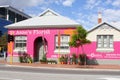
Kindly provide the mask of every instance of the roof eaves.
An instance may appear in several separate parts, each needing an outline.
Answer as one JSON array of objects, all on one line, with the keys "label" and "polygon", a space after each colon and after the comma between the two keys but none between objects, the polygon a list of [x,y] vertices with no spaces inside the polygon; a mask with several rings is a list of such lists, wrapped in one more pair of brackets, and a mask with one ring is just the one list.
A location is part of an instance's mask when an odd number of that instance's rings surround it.
[{"label": "roof eaves", "polygon": [[99,25],[106,24],[119,31],[120,31],[120,29],[119,29],[116,27],[107,22],[103,22],[99,24],[94,27],[87,32],[89,33],[98,28],[99,27],[101,26]]},{"label": "roof eaves", "polygon": [[26,29],[31,28],[29,29],[38,28],[71,28],[79,26],[79,24],[73,24],[71,25],[45,25],[39,26],[41,25],[34,26],[36,25],[24,26],[5,26],[5,28],[12,29]]},{"label": "roof eaves", "polygon": [[106,23],[109,25],[113,28],[119,31],[120,31],[120,29],[116,26],[112,25],[114,24],[108,23],[110,24]]},{"label": "roof eaves", "polygon": [[61,16],[61,15],[49,8],[48,9],[42,12],[39,16],[43,16],[46,12],[50,11],[51,12],[57,16]]},{"label": "roof eaves", "polygon": [[106,22],[101,22],[103,23],[98,24],[90,29],[89,31],[88,29],[88,33],[94,30],[100,26],[101,25],[105,23]]},{"label": "roof eaves", "polygon": [[1,5],[0,8],[5,7],[11,7],[8,5]]}]

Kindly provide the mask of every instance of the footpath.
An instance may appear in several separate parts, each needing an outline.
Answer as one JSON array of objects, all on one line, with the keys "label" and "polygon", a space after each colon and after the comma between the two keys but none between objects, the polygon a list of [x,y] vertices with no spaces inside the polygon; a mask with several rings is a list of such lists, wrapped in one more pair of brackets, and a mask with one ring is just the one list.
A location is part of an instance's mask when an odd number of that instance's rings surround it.
[{"label": "footpath", "polygon": [[63,64],[41,64],[40,62],[34,63],[14,63],[16,62],[12,63],[9,63],[3,60],[0,60],[0,64],[4,64],[12,66],[16,66],[29,67],[38,67],[36,68],[40,67],[44,68],[42,67],[47,68],[66,68],[73,69],[71,68],[78,69],[91,69],[96,70],[94,69],[101,70],[105,70],[103,69],[108,70],[116,70],[120,71],[120,65],[81,65],[75,64],[77,65]]}]

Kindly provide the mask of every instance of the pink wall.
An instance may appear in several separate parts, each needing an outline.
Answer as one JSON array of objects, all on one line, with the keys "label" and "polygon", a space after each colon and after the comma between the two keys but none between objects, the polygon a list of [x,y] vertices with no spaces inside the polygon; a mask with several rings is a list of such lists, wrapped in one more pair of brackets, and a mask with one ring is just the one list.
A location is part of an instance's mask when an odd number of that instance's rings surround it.
[{"label": "pink wall", "polygon": [[[34,43],[35,39],[39,37],[43,37],[43,35],[46,40],[47,40],[48,44],[48,48],[47,57],[49,58],[54,57],[52,58],[56,57],[54,58],[58,57],[58,54],[54,53],[54,48],[55,44],[54,46],[55,41],[55,37],[54,39],[55,35],[58,35],[58,29],[35,29],[37,30],[33,29],[35,30],[29,29],[25,30],[9,30],[8,32],[9,34],[13,34],[15,36],[19,35],[23,35],[27,36],[27,53],[31,55],[32,58],[34,54]],[[65,29],[59,29],[61,34],[64,34],[64,30],[67,30]],[[18,56],[18,53],[17,53],[13,51],[13,56]]]},{"label": "pink wall", "polygon": [[[58,54],[54,53],[54,49],[55,37],[54,39],[55,35],[59,34],[58,33],[58,29],[38,29],[36,30],[29,29],[25,30],[9,30],[8,34],[9,32],[9,34],[13,33],[13,35],[26,35],[27,37],[27,53],[31,55],[32,58],[34,54],[34,43],[35,39],[44,35],[44,38],[47,40],[48,44],[48,50],[47,57],[50,58],[57,58],[58,56]],[[114,42],[114,52],[108,53],[96,52],[96,44],[97,46],[96,42],[92,42],[91,44],[84,45],[84,50],[87,55],[89,58],[104,59],[120,59],[120,42]],[[70,55],[73,55],[71,54],[76,53],[77,55],[82,53],[81,51],[81,47],[77,48],[75,48],[71,47],[70,50]],[[64,34],[64,30],[67,30],[65,29],[59,29],[61,34]],[[17,56],[18,54],[14,52],[13,51],[13,56]]]},{"label": "pink wall", "polygon": [[[89,58],[102,59],[120,59],[120,41],[118,42],[119,41],[115,41],[114,44],[114,51],[112,52],[98,52],[96,51],[97,47],[97,46],[96,42],[93,42],[89,44],[87,44],[83,46],[84,48],[85,53],[86,53]],[[82,52],[81,47],[79,47],[79,52],[78,54],[78,49],[72,48],[71,49],[71,53],[76,52],[77,54],[77,55],[82,53],[81,50]]]}]

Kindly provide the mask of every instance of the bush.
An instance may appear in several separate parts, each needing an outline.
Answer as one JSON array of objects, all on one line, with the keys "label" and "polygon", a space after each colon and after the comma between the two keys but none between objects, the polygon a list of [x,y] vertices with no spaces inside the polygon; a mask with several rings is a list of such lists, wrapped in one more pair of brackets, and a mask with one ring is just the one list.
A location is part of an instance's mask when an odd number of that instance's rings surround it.
[{"label": "bush", "polygon": [[45,62],[46,64],[47,60],[46,55],[45,53],[40,61],[41,62]]},{"label": "bush", "polygon": [[60,62],[64,62],[64,57],[63,54],[60,58]]},{"label": "bush", "polygon": [[66,55],[62,55],[60,58],[61,65],[62,64],[67,64],[68,60],[68,56]]},{"label": "bush", "polygon": [[53,64],[57,64],[57,61],[55,60],[47,60],[48,63]]},{"label": "bush", "polygon": [[22,63],[32,63],[33,61],[29,54],[25,53],[21,54],[19,56],[19,61]]},{"label": "bush", "polygon": [[75,53],[73,54],[72,55],[72,61],[75,65],[76,63],[77,57]]},{"label": "bush", "polygon": [[86,65],[86,61],[87,57],[86,54],[82,53],[84,54],[80,54],[79,57],[79,59],[82,65]]}]

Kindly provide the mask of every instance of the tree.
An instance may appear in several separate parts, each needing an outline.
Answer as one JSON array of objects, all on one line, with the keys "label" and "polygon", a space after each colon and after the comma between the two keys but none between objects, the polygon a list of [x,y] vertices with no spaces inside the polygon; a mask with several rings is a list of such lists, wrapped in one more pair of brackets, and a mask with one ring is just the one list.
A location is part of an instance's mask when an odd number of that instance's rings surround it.
[{"label": "tree", "polygon": [[0,38],[0,45],[2,45],[5,49],[7,46],[7,33],[4,33]]},{"label": "tree", "polygon": [[85,54],[83,46],[84,45],[92,42],[90,40],[86,39],[88,33],[82,26],[78,26],[74,33],[72,37],[72,39],[69,43],[70,46],[78,48],[81,47],[83,55],[84,54]]}]

